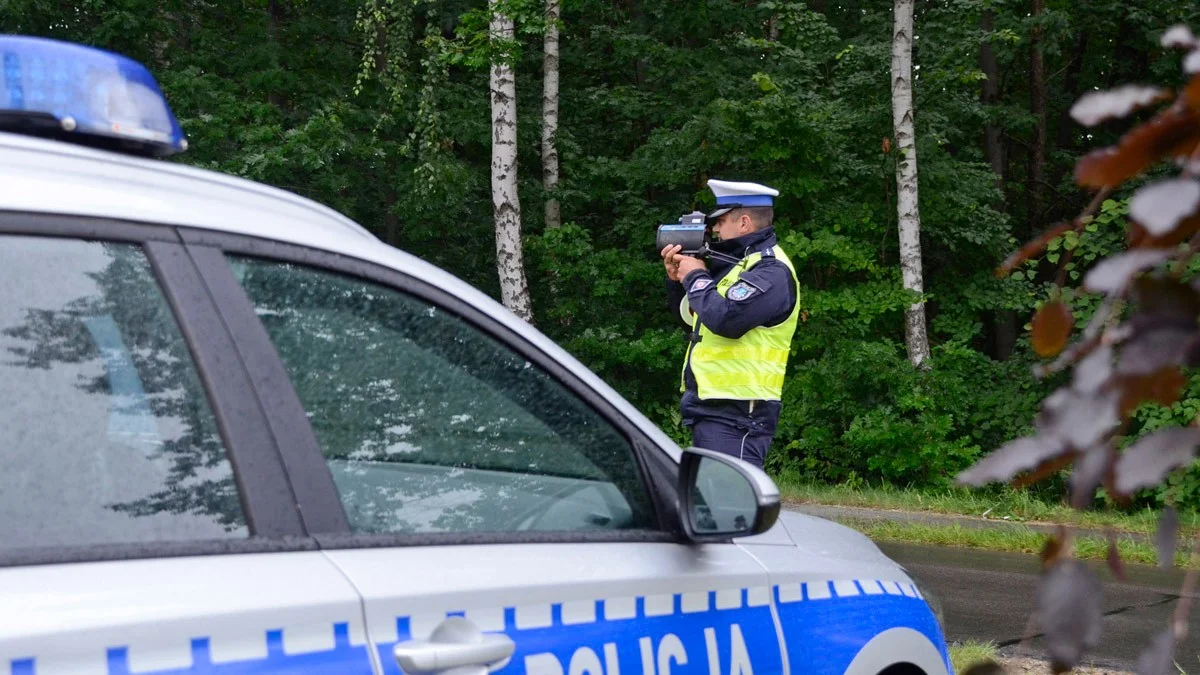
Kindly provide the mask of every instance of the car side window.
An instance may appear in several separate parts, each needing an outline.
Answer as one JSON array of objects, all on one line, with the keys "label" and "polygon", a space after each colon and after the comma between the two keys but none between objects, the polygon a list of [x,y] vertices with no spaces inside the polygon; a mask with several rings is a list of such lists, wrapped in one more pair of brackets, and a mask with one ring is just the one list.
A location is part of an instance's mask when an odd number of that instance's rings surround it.
[{"label": "car side window", "polygon": [[315,268],[236,256],[230,261],[292,378],[331,471],[353,531],[371,533],[566,531],[646,528],[652,525],[650,501],[629,440],[569,390],[522,356],[450,312],[392,288]]},{"label": "car side window", "polygon": [[5,474],[0,489],[0,551],[33,547],[244,538],[249,535],[231,468],[214,417],[175,319],[139,246],[48,237],[0,236],[0,466]]}]

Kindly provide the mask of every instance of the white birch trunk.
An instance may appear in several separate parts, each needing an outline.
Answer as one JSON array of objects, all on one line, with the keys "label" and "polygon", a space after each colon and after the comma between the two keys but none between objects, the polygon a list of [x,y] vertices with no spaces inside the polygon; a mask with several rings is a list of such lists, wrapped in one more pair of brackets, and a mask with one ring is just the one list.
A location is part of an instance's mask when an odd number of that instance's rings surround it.
[{"label": "white birch trunk", "polygon": [[[502,303],[522,319],[532,323],[532,308],[522,260],[521,217],[517,180],[517,108],[515,74],[511,65],[497,61],[490,67],[490,94],[493,138],[492,143],[491,183],[494,212],[497,265]],[[514,35],[514,25],[512,19],[497,11],[492,12],[489,27],[491,40],[512,40]]]},{"label": "white birch trunk", "polygon": [[[923,281],[918,202],[918,176],[914,129],[912,59],[914,0],[895,0],[892,54],[892,102],[895,138],[899,154],[897,162],[897,198],[900,261],[904,288],[923,293]],[[909,361],[920,368],[929,357],[929,352],[923,303],[915,303],[905,310],[905,334]]]},{"label": "white birch trunk", "polygon": [[[561,14],[560,0],[546,0],[545,7],[546,30],[544,41],[544,69],[542,145],[543,181],[546,192],[551,195],[557,189],[559,181],[559,158],[556,145],[559,111],[559,29],[558,24]],[[547,228],[558,228],[561,223],[560,205],[557,198],[550,196],[545,200],[545,223]]]}]

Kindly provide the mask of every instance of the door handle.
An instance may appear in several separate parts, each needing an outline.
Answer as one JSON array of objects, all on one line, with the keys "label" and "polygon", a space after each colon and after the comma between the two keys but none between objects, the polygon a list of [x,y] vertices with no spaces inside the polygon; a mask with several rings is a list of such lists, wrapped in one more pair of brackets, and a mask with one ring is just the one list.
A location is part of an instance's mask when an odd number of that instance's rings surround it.
[{"label": "door handle", "polygon": [[397,644],[393,652],[399,666],[406,673],[413,675],[430,675],[455,669],[455,675],[484,675],[506,665],[515,650],[515,643],[507,635],[491,633],[484,634],[470,621],[462,617],[454,616],[446,619],[435,629],[428,640],[412,640]]}]

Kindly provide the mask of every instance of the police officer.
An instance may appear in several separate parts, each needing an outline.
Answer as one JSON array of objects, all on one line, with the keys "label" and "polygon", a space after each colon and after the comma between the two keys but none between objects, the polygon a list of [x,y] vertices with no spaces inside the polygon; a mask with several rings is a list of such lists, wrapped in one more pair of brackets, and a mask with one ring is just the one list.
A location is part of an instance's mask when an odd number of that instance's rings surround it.
[{"label": "police officer", "polygon": [[681,408],[684,424],[691,428],[693,445],[735,456],[762,467],[778,423],[783,382],[791,341],[799,319],[799,289],[794,267],[777,243],[773,225],[773,199],[779,191],[756,183],[709,180],[708,185],[716,197],[717,208],[706,219],[712,233],[710,268],[703,260],[680,254],[681,246],[669,246],[660,251],[667,272],[670,303],[691,328],[683,372]]}]

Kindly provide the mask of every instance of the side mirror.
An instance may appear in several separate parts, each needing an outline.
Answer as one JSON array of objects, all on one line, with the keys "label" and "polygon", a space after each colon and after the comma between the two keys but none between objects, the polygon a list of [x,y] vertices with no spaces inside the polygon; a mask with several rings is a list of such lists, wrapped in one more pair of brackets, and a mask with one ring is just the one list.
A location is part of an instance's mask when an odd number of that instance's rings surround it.
[{"label": "side mirror", "polygon": [[685,534],[694,542],[726,540],[730,538],[760,534],[770,529],[776,521],[781,507],[780,496],[777,486],[761,469],[724,454],[709,450],[693,447],[683,450],[680,466],[680,513]]}]

